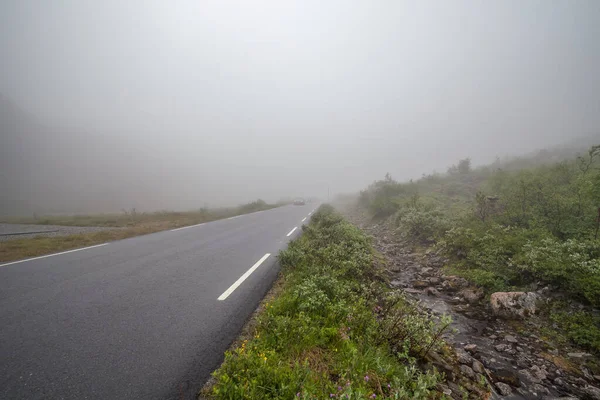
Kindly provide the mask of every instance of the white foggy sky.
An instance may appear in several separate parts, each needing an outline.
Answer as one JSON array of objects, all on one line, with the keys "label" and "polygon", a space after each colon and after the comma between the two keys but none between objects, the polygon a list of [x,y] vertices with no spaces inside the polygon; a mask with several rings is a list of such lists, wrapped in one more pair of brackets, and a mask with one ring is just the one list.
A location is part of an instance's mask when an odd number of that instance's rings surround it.
[{"label": "white foggy sky", "polygon": [[[402,180],[435,170],[441,171],[461,157],[471,156],[475,163],[491,162],[496,155],[518,154],[600,131],[600,1],[252,1],[49,1],[5,0],[0,3],[0,92],[39,117],[81,128],[81,134],[102,133],[115,148],[133,146],[140,151],[126,176],[154,181],[156,191],[169,191],[174,205],[185,195],[189,201],[228,202],[302,194],[325,195],[329,184],[334,192],[357,190],[388,172]],[[116,150],[107,159],[129,157]]]}]

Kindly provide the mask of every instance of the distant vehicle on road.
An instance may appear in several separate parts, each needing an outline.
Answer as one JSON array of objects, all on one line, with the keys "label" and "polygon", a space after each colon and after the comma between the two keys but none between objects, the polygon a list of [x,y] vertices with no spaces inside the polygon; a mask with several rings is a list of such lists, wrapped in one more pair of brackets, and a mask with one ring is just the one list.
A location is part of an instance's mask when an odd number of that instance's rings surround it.
[{"label": "distant vehicle on road", "polygon": [[304,199],[302,198],[298,198],[294,200],[293,204],[296,205],[305,205],[306,203]]}]

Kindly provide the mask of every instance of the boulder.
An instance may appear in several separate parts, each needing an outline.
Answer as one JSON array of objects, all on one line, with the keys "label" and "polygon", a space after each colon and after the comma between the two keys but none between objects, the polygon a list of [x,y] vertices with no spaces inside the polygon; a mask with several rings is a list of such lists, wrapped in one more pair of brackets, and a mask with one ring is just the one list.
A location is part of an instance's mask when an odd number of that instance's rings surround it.
[{"label": "boulder", "polygon": [[524,369],[519,371],[519,377],[521,381],[529,382],[531,384],[540,384],[542,381],[538,376],[534,374],[530,371],[526,369]]},{"label": "boulder", "polygon": [[480,301],[484,296],[484,292],[480,289],[469,288],[461,290],[458,294],[458,295],[464,298],[466,302],[471,304]]},{"label": "boulder", "polygon": [[428,280],[431,285],[438,285],[440,283],[440,279],[437,277],[430,277]]},{"label": "boulder", "polygon": [[518,343],[518,341],[515,336],[510,335],[506,335],[505,338],[506,341],[510,343]]},{"label": "boulder", "polygon": [[470,353],[475,353],[477,349],[478,346],[475,344],[468,344],[463,347],[464,349],[465,350]]},{"label": "boulder", "polygon": [[508,396],[512,394],[512,390],[510,386],[502,382],[496,382],[495,385],[502,396]]},{"label": "boulder", "polygon": [[590,385],[586,385],[583,389],[584,393],[590,398],[596,400],[600,399],[600,389],[596,387]]},{"label": "boulder", "polygon": [[525,318],[536,313],[536,304],[540,298],[534,292],[496,292],[491,295],[490,300],[491,307],[494,315],[508,319]]},{"label": "boulder", "polygon": [[472,369],[477,373],[482,375],[486,373],[483,365],[480,361],[476,360],[474,360],[472,364]]},{"label": "boulder", "polygon": [[468,285],[468,282],[463,278],[456,276],[450,275],[452,276],[443,276],[444,281],[442,285],[445,290],[447,291],[454,292],[458,291]]},{"label": "boulder", "polygon": [[476,376],[475,373],[472,368],[466,365],[460,365],[459,370],[460,368],[461,373],[471,379],[475,379]]},{"label": "boulder", "polygon": [[461,349],[457,349],[456,352],[458,362],[462,364],[471,364],[472,360],[472,357],[465,351]]}]

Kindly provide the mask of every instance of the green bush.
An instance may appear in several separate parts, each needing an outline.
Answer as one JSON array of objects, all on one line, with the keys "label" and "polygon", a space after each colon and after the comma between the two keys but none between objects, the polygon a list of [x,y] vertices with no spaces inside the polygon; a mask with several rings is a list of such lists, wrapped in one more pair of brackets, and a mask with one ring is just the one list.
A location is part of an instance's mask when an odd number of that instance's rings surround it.
[{"label": "green bush", "polygon": [[562,242],[554,238],[546,238],[536,242],[529,242],[523,246],[523,253],[518,256],[515,261],[523,272],[530,274],[535,278],[556,285],[569,293],[574,297],[581,298],[596,306],[600,306],[600,243],[592,241],[580,241],[572,239]]},{"label": "green bush", "polygon": [[396,223],[399,229],[399,233],[406,238],[412,238],[421,241],[432,241],[443,234],[450,227],[450,223],[442,211],[436,209],[428,210],[424,210],[413,208],[404,208],[396,213]]},{"label": "green bush", "polygon": [[600,354],[600,317],[582,311],[573,313],[571,312],[559,311],[551,313],[551,319],[558,327],[561,333],[574,343],[585,348]]}]

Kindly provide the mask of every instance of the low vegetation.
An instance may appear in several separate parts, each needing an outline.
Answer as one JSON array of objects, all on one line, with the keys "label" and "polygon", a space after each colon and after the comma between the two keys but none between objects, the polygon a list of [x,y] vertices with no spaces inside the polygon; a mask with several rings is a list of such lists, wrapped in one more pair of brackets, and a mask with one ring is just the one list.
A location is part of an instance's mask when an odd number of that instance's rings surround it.
[{"label": "low vegetation", "polygon": [[[527,163],[522,160],[473,169],[469,159],[462,160],[445,174],[430,174],[417,181],[401,183],[395,181],[388,175],[382,180],[374,183],[360,194],[359,204],[369,209],[375,218],[393,218],[399,236],[419,246],[436,246],[444,251],[450,261],[448,270],[484,288],[488,292],[514,290],[530,290],[549,285],[553,293],[562,293],[568,302],[578,302],[588,306],[587,310],[600,307],[600,146],[592,146],[586,154],[562,161],[549,163]],[[564,312],[554,309],[551,316],[568,330],[571,341],[592,350],[600,351],[599,320],[586,310],[567,319],[558,317]]]},{"label": "low vegetation", "polygon": [[401,295],[388,289],[369,239],[357,228],[346,221],[329,206],[322,206],[305,229],[303,235],[279,255],[282,268],[279,294],[264,304],[256,319],[252,335],[226,354],[224,364],[213,374],[214,382],[206,396],[217,399],[320,399],[329,398],[352,399],[424,399],[439,398],[435,388],[441,377],[436,371],[423,372],[416,365],[430,351],[444,349],[440,336],[450,322],[444,319],[436,323],[422,314]]},{"label": "low vegetation", "polygon": [[50,225],[107,227],[117,228],[101,231],[64,236],[40,236],[33,238],[17,239],[0,242],[0,262],[10,261],[78,248],[176,228],[187,226],[278,207],[281,204],[269,204],[260,199],[237,207],[214,209],[203,208],[196,211],[180,212],[164,211],[148,213],[144,212],[138,212],[134,209],[117,214],[80,215],[62,216],[37,216],[25,218],[8,218],[1,222],[14,223]]},{"label": "low vegetation", "polygon": [[191,225],[204,222],[274,208],[286,203],[269,204],[261,199],[236,207],[224,208],[201,208],[197,210],[180,212],[172,211],[140,212],[133,208],[129,210],[124,210],[120,213],[73,215],[51,215],[24,217],[7,217],[0,220],[0,222],[10,223],[46,225],[108,227],[133,227],[148,224],[165,224],[169,228]]}]

